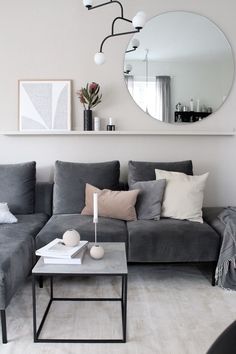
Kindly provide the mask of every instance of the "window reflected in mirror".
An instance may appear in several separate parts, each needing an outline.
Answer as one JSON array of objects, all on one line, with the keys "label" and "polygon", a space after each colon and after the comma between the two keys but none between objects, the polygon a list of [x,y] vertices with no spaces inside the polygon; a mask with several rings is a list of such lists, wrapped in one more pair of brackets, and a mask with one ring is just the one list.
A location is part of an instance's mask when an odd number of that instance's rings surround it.
[{"label": "window reflected in mirror", "polygon": [[[139,107],[150,116],[163,122],[175,124],[192,123],[204,119],[214,112],[223,104],[229,93],[233,82],[234,74],[234,61],[231,47],[223,32],[208,18],[189,12],[176,11],[162,14],[155,17],[148,21],[144,29],[132,38],[127,48],[124,63],[124,76],[129,92]],[[139,40],[139,46],[134,50],[129,52],[135,40]]]}]

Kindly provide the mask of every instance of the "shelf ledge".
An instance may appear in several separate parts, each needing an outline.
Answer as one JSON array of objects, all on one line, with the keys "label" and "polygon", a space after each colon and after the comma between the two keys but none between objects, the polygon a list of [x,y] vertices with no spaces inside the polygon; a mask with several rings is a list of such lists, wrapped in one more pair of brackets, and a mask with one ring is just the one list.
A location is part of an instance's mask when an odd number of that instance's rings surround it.
[{"label": "shelf ledge", "polygon": [[119,136],[130,135],[150,136],[167,135],[186,136],[190,135],[195,136],[193,135],[200,136],[235,136],[236,132],[235,130],[229,131],[209,131],[205,130],[177,131],[179,130],[172,131],[168,130],[150,131],[143,130],[129,131],[80,131],[73,130],[69,131],[43,131],[45,132],[37,131],[4,131],[0,132],[0,135],[11,136],[65,136],[78,135],[83,136],[90,135],[88,136],[111,135],[121,135]]}]

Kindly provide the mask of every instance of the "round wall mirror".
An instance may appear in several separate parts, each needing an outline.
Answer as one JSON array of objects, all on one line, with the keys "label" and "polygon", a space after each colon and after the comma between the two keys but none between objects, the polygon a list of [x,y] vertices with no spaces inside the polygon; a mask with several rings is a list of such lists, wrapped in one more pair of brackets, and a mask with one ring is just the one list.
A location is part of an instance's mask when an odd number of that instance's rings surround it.
[{"label": "round wall mirror", "polygon": [[129,92],[138,106],[150,116],[163,122],[175,124],[184,123],[191,123],[204,119],[214,112],[222,105],[229,93],[233,82],[234,74],[234,61],[231,47],[223,32],[212,22],[204,16],[188,12],[177,11],[161,14],[149,20],[141,32],[134,35],[127,48],[124,61],[124,76]]}]

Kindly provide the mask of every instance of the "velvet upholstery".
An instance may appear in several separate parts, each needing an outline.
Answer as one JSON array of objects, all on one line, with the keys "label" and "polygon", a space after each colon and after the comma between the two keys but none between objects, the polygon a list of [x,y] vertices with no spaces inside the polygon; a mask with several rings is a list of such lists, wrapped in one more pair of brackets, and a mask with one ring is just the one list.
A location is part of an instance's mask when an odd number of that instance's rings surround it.
[{"label": "velvet upholstery", "polygon": [[225,226],[220,220],[218,217],[220,214],[224,209],[223,207],[204,207],[203,210],[203,217],[206,222],[222,237],[223,237]]},{"label": "velvet upholstery", "polygon": [[186,161],[174,162],[151,162],[133,161],[129,161],[128,166],[128,180],[129,186],[130,186],[136,182],[143,181],[145,181],[156,180],[155,171],[155,169],[167,170],[168,171],[181,172],[189,175],[193,175],[193,168],[191,159]]},{"label": "velvet upholstery", "polygon": [[151,220],[153,219],[158,220],[160,219],[161,211],[161,207],[165,189],[166,183],[166,179],[155,181],[145,181],[137,182],[131,185],[130,190],[138,189],[139,193],[137,198],[137,202],[135,206],[137,214],[137,219]]},{"label": "velvet upholstery", "polygon": [[[87,240],[94,243],[94,228],[93,217],[84,215],[76,214],[62,214],[60,215],[53,215],[47,223],[39,233],[36,238],[36,248],[40,248],[55,238],[62,238],[64,232],[69,229],[76,229],[80,234],[82,240]],[[98,234],[98,242],[127,242],[127,230],[125,221],[103,217],[99,217],[99,220],[97,228]]]},{"label": "velvet upholstery", "polygon": [[42,213],[46,214],[50,216],[52,215],[52,199],[53,187],[53,183],[45,182],[37,182],[36,185],[35,207],[35,213]]},{"label": "velvet upholstery", "polygon": [[142,220],[127,222],[129,250],[129,261],[134,262],[212,262],[217,260],[220,246],[220,236],[205,222],[202,224],[194,222],[164,218],[158,221],[150,220]]},{"label": "velvet upholstery", "polygon": [[11,298],[30,272],[33,264],[34,254],[34,238],[46,222],[48,218],[45,214],[30,214],[28,215],[16,215],[19,223],[13,224],[1,224],[0,227],[0,309],[5,309],[10,302]]},{"label": "velvet upholstery", "polygon": [[29,214],[34,213],[35,203],[35,194],[36,172],[36,162],[26,162],[28,163],[12,164],[0,165],[0,202],[5,202],[8,204],[10,211],[14,214]]},{"label": "velvet upholstery", "polygon": [[100,189],[108,189],[115,190],[119,189],[120,164],[119,161],[114,161],[99,163],[76,163],[56,161],[55,168],[53,202],[53,214],[73,214],[80,213],[85,205],[85,185],[88,183]]}]

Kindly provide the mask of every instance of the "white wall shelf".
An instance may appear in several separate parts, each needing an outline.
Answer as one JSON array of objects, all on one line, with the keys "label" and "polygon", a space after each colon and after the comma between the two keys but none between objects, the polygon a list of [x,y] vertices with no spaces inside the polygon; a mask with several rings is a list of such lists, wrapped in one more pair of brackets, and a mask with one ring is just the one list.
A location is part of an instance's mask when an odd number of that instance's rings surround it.
[{"label": "white wall shelf", "polygon": [[137,130],[135,131],[77,131],[47,131],[43,132],[27,131],[4,131],[0,132],[0,135],[11,136],[68,136],[77,135],[84,136],[88,135],[89,136],[112,135],[119,136],[117,135],[123,136],[127,135],[130,136],[132,135],[147,136],[165,135],[188,136],[233,136],[236,134],[236,130],[228,131],[212,131],[202,130],[180,131],[177,130],[173,131],[166,130],[154,131]]}]

